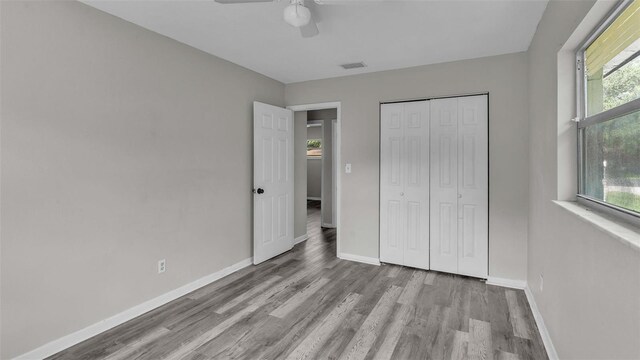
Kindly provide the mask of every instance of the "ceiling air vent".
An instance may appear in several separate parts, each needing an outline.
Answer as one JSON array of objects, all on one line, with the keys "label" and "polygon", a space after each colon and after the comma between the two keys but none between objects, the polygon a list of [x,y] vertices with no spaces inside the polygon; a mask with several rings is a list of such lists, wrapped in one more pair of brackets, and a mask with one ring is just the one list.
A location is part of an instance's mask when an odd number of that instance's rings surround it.
[{"label": "ceiling air vent", "polygon": [[363,68],[367,65],[362,62],[357,62],[359,63],[351,63],[339,65],[344,69],[347,70],[352,69]]}]

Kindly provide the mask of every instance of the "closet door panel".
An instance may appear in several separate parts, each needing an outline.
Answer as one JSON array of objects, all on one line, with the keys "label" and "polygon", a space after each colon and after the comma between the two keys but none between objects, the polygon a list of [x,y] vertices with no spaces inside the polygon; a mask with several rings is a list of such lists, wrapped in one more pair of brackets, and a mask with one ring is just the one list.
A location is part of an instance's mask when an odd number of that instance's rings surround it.
[{"label": "closet door panel", "polygon": [[458,272],[462,274],[485,278],[488,274],[488,114],[487,95],[458,98],[458,105],[458,141],[458,151],[459,155],[458,174],[459,183],[458,216],[459,220],[458,233]]},{"label": "closet door panel", "polygon": [[458,271],[458,153],[458,98],[432,100],[430,104],[430,207],[430,255],[431,269],[454,273]]},{"label": "closet door panel", "polygon": [[405,201],[405,229],[406,227],[404,254],[404,264],[408,266],[425,269],[429,269],[429,104],[426,100],[418,102],[409,102],[404,104],[405,134],[405,154],[404,159],[405,167],[405,184],[403,197]]},{"label": "closet door panel", "polygon": [[404,127],[404,104],[385,104],[381,106],[380,147],[380,260],[388,263],[403,264],[404,259],[405,233],[406,205],[403,195],[406,174],[404,155],[405,150]]}]

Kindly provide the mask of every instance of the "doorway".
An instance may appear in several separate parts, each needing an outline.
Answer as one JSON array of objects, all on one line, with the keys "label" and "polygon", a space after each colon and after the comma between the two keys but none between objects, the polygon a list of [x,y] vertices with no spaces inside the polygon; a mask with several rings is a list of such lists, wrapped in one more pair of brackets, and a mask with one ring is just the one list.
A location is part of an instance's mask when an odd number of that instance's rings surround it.
[{"label": "doorway", "polygon": [[334,256],[340,253],[339,219],[340,179],[339,173],[340,155],[340,103],[324,103],[287,107],[294,112],[294,120],[295,138],[294,142],[295,174],[295,234],[296,244],[311,239],[308,243],[299,245],[312,249],[318,246],[330,247],[336,250],[329,252]]}]

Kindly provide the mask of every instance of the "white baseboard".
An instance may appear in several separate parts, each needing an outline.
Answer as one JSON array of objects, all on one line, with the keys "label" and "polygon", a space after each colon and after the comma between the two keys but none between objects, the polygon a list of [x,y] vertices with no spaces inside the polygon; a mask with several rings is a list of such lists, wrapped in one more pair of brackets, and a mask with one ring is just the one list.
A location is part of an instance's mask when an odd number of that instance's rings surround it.
[{"label": "white baseboard", "polygon": [[553,344],[549,333],[544,322],[541,314],[538,308],[532,293],[526,281],[506,279],[503,278],[489,277],[486,283],[492,285],[524,290],[537,326],[539,331],[548,356],[550,360],[558,360],[558,355]]},{"label": "white baseboard", "polygon": [[335,228],[337,227],[333,224],[327,223],[322,223],[321,227],[326,228]]},{"label": "white baseboard", "polygon": [[308,234],[304,234],[304,235],[298,237],[294,239],[294,245],[295,245],[304,241],[308,240]]},{"label": "white baseboard", "polygon": [[487,284],[499,286],[516,289],[523,290],[525,289],[527,285],[526,281],[520,280],[515,280],[502,278],[494,277],[489,276],[486,282]]},{"label": "white baseboard", "polygon": [[558,360],[559,358],[555,348],[552,342],[550,334],[548,331],[538,307],[535,301],[535,299],[531,291],[527,285],[524,290],[532,312],[537,326],[544,344],[548,356],[550,360]]},{"label": "white baseboard", "polygon": [[367,257],[358,255],[343,253],[339,253],[338,252],[337,257],[344,260],[359,262],[379,266],[380,262],[378,258]]},{"label": "white baseboard", "polygon": [[307,200],[320,201],[321,201],[321,197],[307,197]]},{"label": "white baseboard", "polygon": [[237,263],[166,293],[122,312],[104,320],[98,322],[85,328],[48,343],[24,354],[17,357],[13,360],[22,360],[43,359],[108,330],[189,293],[224,277],[248,266],[252,265],[252,258],[247,258]]}]

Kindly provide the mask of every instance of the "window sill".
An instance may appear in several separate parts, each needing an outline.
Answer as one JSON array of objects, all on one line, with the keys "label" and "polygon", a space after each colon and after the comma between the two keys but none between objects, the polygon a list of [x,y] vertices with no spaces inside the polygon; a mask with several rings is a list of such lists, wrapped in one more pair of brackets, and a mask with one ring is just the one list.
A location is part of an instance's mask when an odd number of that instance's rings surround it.
[{"label": "window sill", "polygon": [[580,218],[580,219],[597,227],[601,230],[612,236],[633,249],[640,252],[640,229],[628,223],[618,219],[612,216],[598,211],[573,201],[552,201],[557,205]]}]

